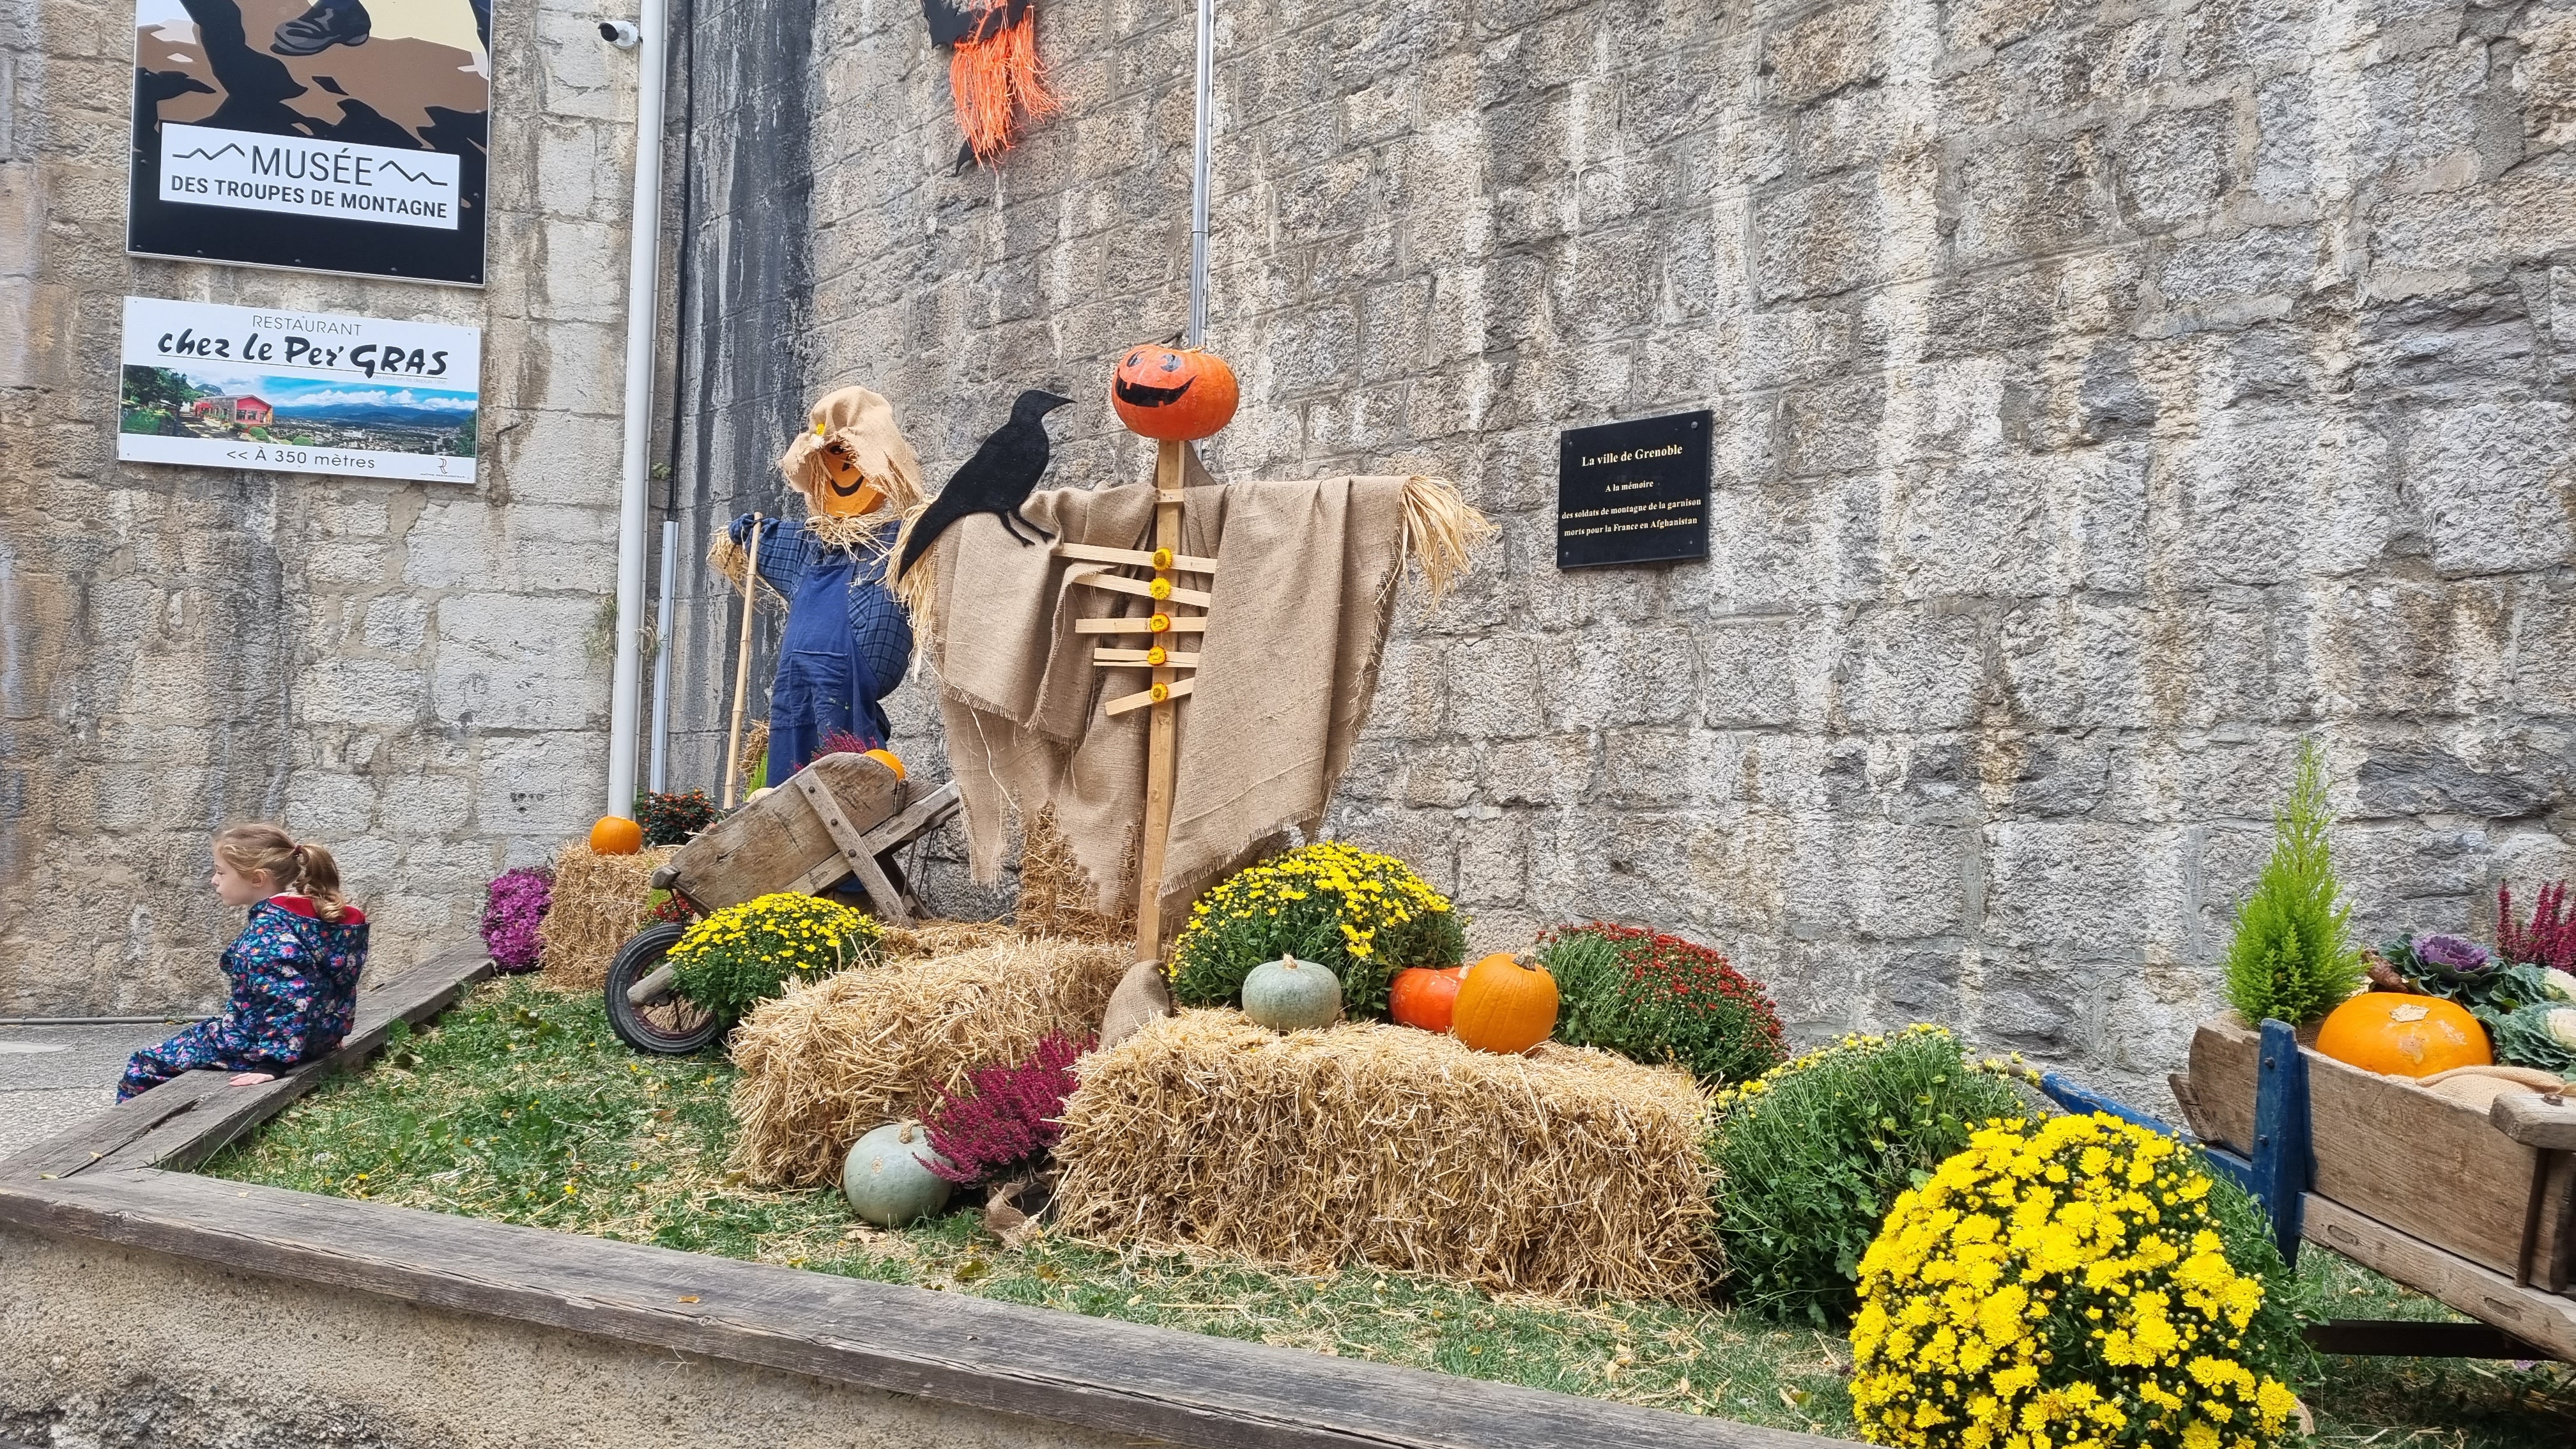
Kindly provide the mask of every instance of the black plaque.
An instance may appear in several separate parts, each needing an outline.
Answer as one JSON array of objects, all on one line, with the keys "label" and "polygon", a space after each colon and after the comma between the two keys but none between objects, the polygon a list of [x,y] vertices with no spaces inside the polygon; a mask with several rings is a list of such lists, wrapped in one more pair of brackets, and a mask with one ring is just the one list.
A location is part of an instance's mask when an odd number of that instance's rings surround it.
[{"label": "black plaque", "polygon": [[1707,558],[1712,411],[1703,411],[1568,430],[1561,434],[1557,564],[1562,569]]}]

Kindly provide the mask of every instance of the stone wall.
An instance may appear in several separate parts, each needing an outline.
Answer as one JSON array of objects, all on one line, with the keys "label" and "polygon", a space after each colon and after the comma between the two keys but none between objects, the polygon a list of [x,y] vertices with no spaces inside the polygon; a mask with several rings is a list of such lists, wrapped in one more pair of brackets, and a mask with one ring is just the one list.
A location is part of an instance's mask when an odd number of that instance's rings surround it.
[{"label": "stone wall", "polygon": [[[481,885],[505,861],[539,858],[602,807],[634,87],[632,58],[601,43],[589,5],[502,3],[495,16],[489,287],[461,289],[129,258],[122,252],[134,26],[131,6],[10,0],[0,20],[0,493],[0,1013],[186,1009],[221,998],[215,953],[237,924],[206,888],[208,833],[228,821],[270,817],[330,846],[375,920],[378,967],[399,966],[470,931]],[[121,297],[130,294],[482,325],[482,480],[475,488],[119,464],[113,445]]]},{"label": "stone wall", "polygon": [[[1550,921],[1607,914],[1716,941],[1775,986],[1801,1034],[1929,1016],[2140,1091],[2177,1064],[2305,733],[2331,748],[2342,864],[2365,930],[2471,924],[2495,881],[2566,871],[2576,685],[2569,381],[2576,345],[2576,7],[2371,0],[1767,4],[1227,0],[1218,38],[1213,344],[1237,361],[1247,402],[1211,460],[1228,477],[1419,469],[1456,477],[1503,529],[1468,595],[1437,613],[1408,600],[1335,829],[1415,859],[1501,943]],[[857,379],[891,394],[936,479],[966,455],[1019,386],[1052,381],[1098,397],[1115,348],[1178,331],[1185,305],[1190,29],[1180,1],[1046,0],[1038,25],[1066,109],[996,170],[956,171],[945,67],[910,4],[838,0],[813,47],[807,392]],[[1553,465],[1560,428],[1704,406],[1718,416],[1711,561],[1568,575],[1552,568]],[[1059,483],[1141,480],[1149,455],[1092,402],[1059,415]],[[775,479],[701,479],[702,509],[777,505]]]}]

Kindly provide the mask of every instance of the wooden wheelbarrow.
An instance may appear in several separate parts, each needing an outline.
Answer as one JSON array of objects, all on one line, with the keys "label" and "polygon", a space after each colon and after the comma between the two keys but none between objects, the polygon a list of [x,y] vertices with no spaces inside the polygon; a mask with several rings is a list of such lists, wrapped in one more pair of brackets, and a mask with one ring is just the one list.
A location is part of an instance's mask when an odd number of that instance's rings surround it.
[{"label": "wooden wheelbarrow", "polygon": [[[649,878],[653,888],[671,891],[701,914],[779,892],[818,893],[851,876],[866,894],[869,913],[886,924],[909,927],[919,908],[892,857],[894,852],[939,825],[960,808],[961,794],[953,780],[914,798],[905,780],[882,761],[854,752],[823,756],[692,839]],[[683,922],[656,921],[628,940],[610,966],[604,994],[612,1030],[632,1047],[659,1054],[686,1054],[707,1045],[730,1025],[674,993],[675,971],[663,960],[687,929]]]}]

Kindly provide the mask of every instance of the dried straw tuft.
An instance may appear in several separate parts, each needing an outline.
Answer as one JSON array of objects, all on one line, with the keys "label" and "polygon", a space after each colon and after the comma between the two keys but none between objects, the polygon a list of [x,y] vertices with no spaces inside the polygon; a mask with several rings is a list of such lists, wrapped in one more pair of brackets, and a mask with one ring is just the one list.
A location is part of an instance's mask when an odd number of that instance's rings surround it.
[{"label": "dried straw tuft", "polygon": [[1701,1151],[1706,1099],[1687,1074],[1594,1051],[1546,1044],[1524,1058],[1477,1052],[1448,1037],[1377,1023],[1277,1035],[1230,1011],[1200,1010],[1153,1022],[1125,1042],[1083,1060],[1080,1090],[1067,1102],[1057,1203],[1064,1232],[1099,1242],[1232,1251],[1311,1273],[1357,1264],[1446,1275],[1501,1292],[1687,1300],[1699,1295],[1714,1253],[1712,1176]]},{"label": "dried straw tuft", "polygon": [[677,847],[659,847],[628,855],[599,855],[577,840],[563,847],[555,859],[555,879],[550,906],[540,931],[542,984],[568,991],[600,990],[616,951],[643,926],[650,910],[650,875],[674,853]]},{"label": "dried straw tuft", "polygon": [[1112,990],[1129,965],[1127,949],[1014,932],[1010,938],[947,955],[894,960],[881,967],[845,972],[809,986],[790,986],[785,995],[756,1007],[735,1032],[730,1056],[744,1074],[733,1090],[731,1109],[741,1129],[731,1162],[756,1184],[805,1187],[835,1180],[849,1144],[884,1122],[929,1111],[942,1089],[960,1090],[972,1068],[1021,1061],[1050,1033],[1083,1037],[1095,1030]]},{"label": "dried straw tuft", "polygon": [[1436,603],[1472,569],[1471,551],[1497,529],[1447,481],[1417,475],[1408,479],[1402,499],[1406,554],[1421,563],[1430,601]]},{"label": "dried straw tuft", "polygon": [[1128,943],[1135,939],[1135,899],[1130,885],[1135,873],[1135,851],[1131,845],[1122,875],[1120,911],[1114,917],[1094,909],[1099,895],[1088,872],[1080,865],[1049,804],[1027,823],[1021,852],[1018,896],[1012,920],[1021,928],[1088,941]]}]

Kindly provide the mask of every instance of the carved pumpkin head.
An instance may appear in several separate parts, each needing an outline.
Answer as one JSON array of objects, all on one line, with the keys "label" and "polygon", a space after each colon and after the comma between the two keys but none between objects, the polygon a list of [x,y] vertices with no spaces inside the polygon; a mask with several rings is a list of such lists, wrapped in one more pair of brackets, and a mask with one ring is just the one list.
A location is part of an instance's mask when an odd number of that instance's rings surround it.
[{"label": "carved pumpkin head", "polygon": [[1143,436],[1166,441],[1196,441],[1212,436],[1230,421],[1239,403],[1239,388],[1233,372],[1221,358],[1201,350],[1146,345],[1130,349],[1119,361],[1111,390],[1114,409],[1127,428]]},{"label": "carved pumpkin head", "polygon": [[917,457],[895,424],[891,406],[882,396],[861,387],[844,387],[827,395],[812,408],[808,430],[798,435],[778,461],[782,471],[806,501],[812,515],[851,519],[888,505],[901,512],[922,500]]}]

